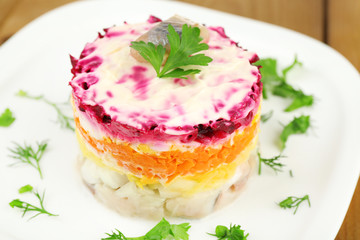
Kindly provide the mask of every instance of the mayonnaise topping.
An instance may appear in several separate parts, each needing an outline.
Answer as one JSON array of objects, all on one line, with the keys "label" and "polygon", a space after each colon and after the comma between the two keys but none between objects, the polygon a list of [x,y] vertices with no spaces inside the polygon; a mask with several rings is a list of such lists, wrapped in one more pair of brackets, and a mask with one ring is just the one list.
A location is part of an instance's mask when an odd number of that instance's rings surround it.
[{"label": "mayonnaise topping", "polygon": [[254,94],[254,86],[259,82],[260,74],[257,67],[249,63],[257,58],[257,54],[246,51],[239,47],[223,33],[222,28],[208,28],[210,36],[208,44],[210,49],[202,52],[214,60],[207,66],[196,66],[201,72],[186,79],[158,78],[154,69],[149,63],[141,63],[130,56],[130,42],[136,39],[157,24],[148,22],[138,24],[127,24],[107,29],[105,35],[99,38],[92,43],[87,44],[79,60],[73,59],[74,65],[73,71],[74,77],[70,83],[73,88],[73,96],[77,104],[102,107],[103,114],[106,118],[141,130],[150,124],[160,128],[165,134],[178,135],[189,133],[192,127],[201,124],[205,124],[219,119],[232,120],[247,117],[251,111],[256,111],[262,94]]}]

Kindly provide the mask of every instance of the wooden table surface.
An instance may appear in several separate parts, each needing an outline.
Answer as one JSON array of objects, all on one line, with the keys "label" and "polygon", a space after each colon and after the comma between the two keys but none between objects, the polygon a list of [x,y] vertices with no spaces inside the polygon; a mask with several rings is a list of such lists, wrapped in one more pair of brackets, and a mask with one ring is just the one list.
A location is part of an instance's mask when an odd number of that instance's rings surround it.
[{"label": "wooden table surface", "polygon": [[[264,21],[290,28],[308,35],[330,45],[344,55],[360,71],[360,0],[253,0],[182,0],[182,1],[239,15]],[[42,14],[52,9],[75,0],[0,0],[0,45],[26,24]],[[335,240],[360,240],[360,184],[359,180],[351,203],[343,223]]]}]

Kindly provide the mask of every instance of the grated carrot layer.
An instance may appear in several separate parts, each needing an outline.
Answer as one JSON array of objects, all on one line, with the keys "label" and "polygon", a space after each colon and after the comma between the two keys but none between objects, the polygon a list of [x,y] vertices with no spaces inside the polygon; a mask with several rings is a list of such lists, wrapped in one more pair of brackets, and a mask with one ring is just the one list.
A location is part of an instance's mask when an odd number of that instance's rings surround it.
[{"label": "grated carrot layer", "polygon": [[[83,139],[95,150],[100,154],[109,154],[117,161],[117,165],[126,169],[136,176],[141,177],[143,176],[149,179],[164,179],[169,182],[177,176],[182,176],[205,173],[223,164],[227,164],[233,162],[236,158],[251,142],[257,135],[259,122],[259,118],[255,117],[251,124],[245,128],[240,132],[236,131],[234,138],[229,140],[219,148],[213,148],[203,145],[191,151],[172,150],[160,152],[149,151],[150,149],[140,152],[135,150],[126,142],[116,142],[109,138],[105,138],[100,140],[92,137],[81,125],[78,116],[75,120],[77,130]],[[144,148],[144,143],[138,147]]]}]

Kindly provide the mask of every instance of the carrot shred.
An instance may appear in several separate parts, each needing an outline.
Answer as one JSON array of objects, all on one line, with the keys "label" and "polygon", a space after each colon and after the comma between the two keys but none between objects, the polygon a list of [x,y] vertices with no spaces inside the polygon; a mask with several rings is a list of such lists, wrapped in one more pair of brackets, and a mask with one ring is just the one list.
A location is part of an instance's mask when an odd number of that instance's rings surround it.
[{"label": "carrot shred", "polygon": [[220,148],[212,148],[204,145],[196,148],[192,151],[171,150],[161,152],[157,154],[151,153],[140,153],[136,151],[126,142],[120,143],[116,143],[108,138],[100,140],[93,138],[80,124],[79,118],[75,118],[76,127],[84,140],[94,149],[98,152],[100,156],[105,153],[110,154],[116,160],[117,165],[126,169],[136,176],[144,176],[150,179],[166,179],[168,183],[177,176],[183,176],[191,174],[198,174],[205,173],[223,164],[228,164],[235,160],[238,155],[247,147],[256,136],[259,124],[259,120],[253,121],[250,125],[245,127],[243,131],[234,136],[233,141],[229,140]]}]

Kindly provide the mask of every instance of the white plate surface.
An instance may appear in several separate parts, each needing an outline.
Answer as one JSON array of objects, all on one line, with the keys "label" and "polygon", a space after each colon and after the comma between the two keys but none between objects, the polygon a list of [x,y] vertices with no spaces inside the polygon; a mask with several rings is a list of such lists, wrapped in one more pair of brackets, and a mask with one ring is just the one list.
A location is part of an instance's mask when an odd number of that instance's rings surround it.
[{"label": "white plate surface", "polygon": [[[19,98],[13,95],[21,88],[34,95],[43,94],[54,102],[67,101],[70,91],[68,83],[71,78],[69,55],[79,56],[84,44],[95,39],[97,30],[127,21],[131,23],[145,21],[151,13],[165,19],[176,13],[211,26],[224,26],[228,35],[242,46],[263,56],[277,58],[281,67],[291,64],[295,53],[304,65],[290,73],[289,79],[292,84],[315,96],[316,101],[313,107],[300,109],[292,113],[281,112],[290,103],[275,97],[263,103],[263,112],[274,109],[274,117],[262,126],[260,149],[264,156],[273,156],[279,152],[276,143],[282,128],[279,122],[287,123],[295,116],[302,114],[311,114],[312,128],[308,135],[290,136],[285,153],[286,171],[277,175],[264,168],[261,177],[254,173],[242,195],[231,205],[200,220],[168,219],[173,223],[188,221],[192,226],[189,232],[191,240],[215,239],[205,234],[213,231],[216,225],[240,224],[250,235],[249,239],[275,239],[279,240],[298,239],[334,239],[345,215],[359,175],[360,164],[359,143],[360,101],[358,95],[360,88],[359,74],[345,58],[335,51],[322,43],[295,32],[253,20],[176,2],[150,1],[87,1],[70,4],[45,14],[28,25],[0,47],[0,112],[9,106],[17,118],[10,128],[0,128],[0,238],[13,240],[22,239],[80,239],[95,240],[105,237],[105,233],[117,228],[129,236],[139,236],[154,226],[156,222],[120,216],[98,203],[83,185],[75,168],[75,160],[79,151],[73,132],[62,129],[52,121],[56,119],[55,111],[43,103]],[[26,184],[30,184],[46,190],[45,206],[61,216],[57,217],[40,216],[30,221],[22,217],[18,210],[9,208],[8,202],[19,197],[16,189]],[[45,179],[41,181],[35,171],[28,167],[8,167],[13,161],[8,155],[12,142],[31,143],[49,138],[49,149],[41,161]],[[312,206],[302,205],[296,215],[280,208],[275,204],[290,195],[302,196],[309,193]],[[292,169],[294,177],[289,176],[288,169]],[[30,199],[29,195],[20,198]]]}]

